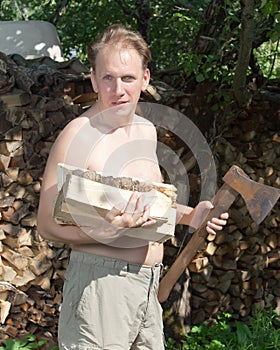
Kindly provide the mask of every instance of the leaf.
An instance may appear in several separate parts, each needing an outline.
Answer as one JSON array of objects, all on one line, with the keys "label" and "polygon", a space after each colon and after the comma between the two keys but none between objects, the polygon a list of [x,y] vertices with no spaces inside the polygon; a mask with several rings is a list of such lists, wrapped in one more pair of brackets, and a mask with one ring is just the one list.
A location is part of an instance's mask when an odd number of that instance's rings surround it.
[{"label": "leaf", "polygon": [[29,341],[35,341],[36,340],[36,336],[32,334],[27,334],[27,336],[26,334],[24,338]]},{"label": "leaf", "polygon": [[215,111],[219,110],[220,106],[217,102],[216,104],[214,104],[211,108],[212,111]]},{"label": "leaf", "polygon": [[38,342],[38,346],[41,346],[47,343],[47,341],[45,340],[39,340]]},{"label": "leaf", "polygon": [[38,349],[39,347],[38,343],[32,342],[33,343],[29,343],[26,347],[23,348],[26,349]]},{"label": "leaf", "polygon": [[214,339],[209,345],[209,347],[208,345],[209,350],[211,350],[226,349],[225,345],[219,341]]},{"label": "leaf", "polygon": [[15,343],[16,346],[20,348],[24,348],[28,343],[28,341],[26,340],[17,340]]},{"label": "leaf", "polygon": [[17,342],[16,342],[13,347],[12,350],[21,350],[26,349],[24,345],[23,347],[18,345]]},{"label": "leaf", "polygon": [[237,332],[237,336],[238,342],[239,344],[248,343],[248,341],[252,338],[252,334],[249,328],[246,324],[238,322],[236,322]]},{"label": "leaf", "polygon": [[193,326],[191,330],[191,333],[201,333],[201,327],[197,326]]},{"label": "leaf", "polygon": [[204,75],[200,73],[197,75],[196,76],[196,81],[199,83],[205,80]]},{"label": "leaf", "polygon": [[14,348],[14,344],[15,344],[14,340],[13,340],[9,338],[5,340],[5,349],[9,350],[13,350]]},{"label": "leaf", "polygon": [[261,8],[262,8],[267,4],[267,0],[261,0]]}]

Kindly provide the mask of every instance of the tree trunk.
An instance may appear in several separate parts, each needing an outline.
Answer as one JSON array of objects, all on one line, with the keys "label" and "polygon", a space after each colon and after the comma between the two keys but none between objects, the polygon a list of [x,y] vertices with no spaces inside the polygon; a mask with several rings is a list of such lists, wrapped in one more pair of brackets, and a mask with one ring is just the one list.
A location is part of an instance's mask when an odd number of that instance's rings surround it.
[{"label": "tree trunk", "polygon": [[199,31],[194,47],[197,54],[208,54],[216,51],[219,47],[218,43],[218,39],[222,30],[224,26],[224,20],[228,14],[225,10],[224,0],[212,0],[209,5],[206,11],[205,16],[205,20]]},{"label": "tree trunk", "polygon": [[[150,45],[151,40],[150,35],[151,13],[150,8],[150,0],[135,0],[136,10],[132,10],[123,0],[115,0],[116,2],[120,7],[126,16],[128,16],[131,20],[131,17],[135,18],[137,22],[137,29],[138,31],[149,45]],[[150,62],[149,67],[152,74],[156,69],[154,61]]]},{"label": "tree trunk", "polygon": [[138,12],[137,20],[137,24],[138,30],[141,34],[147,43],[150,44],[150,26],[151,20],[150,5],[150,1],[148,0],[136,0],[137,14]]},{"label": "tree trunk", "polygon": [[238,58],[236,66],[235,75],[233,81],[233,85],[234,95],[237,102],[240,107],[246,107],[250,100],[250,95],[247,89],[246,82],[247,71],[249,64],[251,55],[253,39],[254,31],[254,18],[255,0],[241,0],[240,2],[242,11],[241,20],[240,47]]}]

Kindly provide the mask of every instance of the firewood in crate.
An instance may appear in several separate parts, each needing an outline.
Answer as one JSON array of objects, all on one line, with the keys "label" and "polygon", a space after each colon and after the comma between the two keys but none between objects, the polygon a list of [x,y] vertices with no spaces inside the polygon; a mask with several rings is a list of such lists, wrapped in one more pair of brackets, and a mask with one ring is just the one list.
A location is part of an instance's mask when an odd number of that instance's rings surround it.
[{"label": "firewood in crate", "polygon": [[53,208],[53,215],[57,223],[89,227],[93,227],[97,225],[114,206],[125,205],[134,191],[142,192],[144,203],[150,204],[150,217],[156,220],[155,224],[126,230],[125,235],[132,237],[154,241],[163,242],[174,236],[175,223],[176,219],[176,188],[172,185],[146,181],[134,178],[105,176],[100,173],[79,168],[75,168],[64,164],[58,164],[58,194],[55,200]]}]

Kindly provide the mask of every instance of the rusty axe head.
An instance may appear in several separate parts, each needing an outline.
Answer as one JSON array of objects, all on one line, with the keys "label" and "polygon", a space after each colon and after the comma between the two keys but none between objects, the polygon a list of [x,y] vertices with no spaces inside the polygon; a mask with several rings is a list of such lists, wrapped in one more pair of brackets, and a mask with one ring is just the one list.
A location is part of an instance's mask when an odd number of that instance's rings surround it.
[{"label": "rusty axe head", "polygon": [[278,200],[280,196],[280,189],[279,189],[253,181],[242,169],[235,165],[230,168],[230,170],[224,175],[223,181],[229,186],[241,195],[245,201],[248,210],[253,220],[259,225],[269,213],[274,206]]}]

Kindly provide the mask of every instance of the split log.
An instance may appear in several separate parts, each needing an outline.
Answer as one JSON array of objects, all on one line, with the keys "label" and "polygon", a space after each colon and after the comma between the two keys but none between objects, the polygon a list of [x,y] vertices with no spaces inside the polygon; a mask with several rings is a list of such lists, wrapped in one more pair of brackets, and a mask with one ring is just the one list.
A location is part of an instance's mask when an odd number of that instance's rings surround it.
[{"label": "split log", "polygon": [[58,195],[55,202],[53,210],[53,215],[57,223],[62,224],[68,224],[93,227],[99,223],[114,206],[125,205],[135,190],[143,193],[144,204],[150,204],[150,217],[156,220],[156,223],[148,226],[126,231],[125,235],[132,237],[154,241],[163,242],[174,236],[176,217],[176,210],[175,206],[176,194],[175,186],[161,183],[143,181],[138,179],[107,176],[102,175],[93,171],[72,168],[64,164],[58,164]]}]

